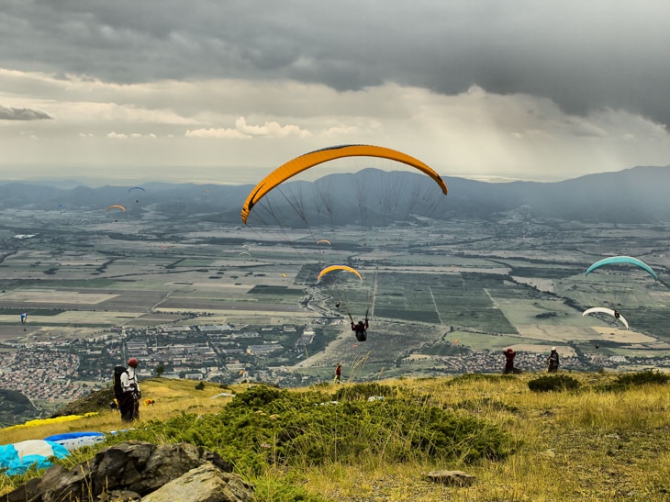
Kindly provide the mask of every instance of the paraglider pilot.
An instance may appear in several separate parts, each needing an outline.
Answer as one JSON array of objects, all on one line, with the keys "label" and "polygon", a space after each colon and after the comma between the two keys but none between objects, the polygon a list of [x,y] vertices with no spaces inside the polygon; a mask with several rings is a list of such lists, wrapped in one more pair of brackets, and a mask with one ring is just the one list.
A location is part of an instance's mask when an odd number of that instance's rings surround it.
[{"label": "paraglider pilot", "polygon": [[128,360],[128,369],[122,374],[120,379],[123,392],[119,405],[122,420],[126,422],[131,422],[139,419],[139,402],[141,397],[141,393],[136,378],[136,369],[139,362],[135,357]]},{"label": "paraglider pilot", "polygon": [[614,310],[614,317],[617,319],[619,319],[621,315],[619,311],[618,310]]},{"label": "paraglider pilot", "polygon": [[550,355],[547,359],[548,371],[550,373],[557,372],[559,365],[559,356],[556,347],[552,347]]},{"label": "paraglider pilot", "polygon": [[506,358],[506,361],[503,373],[506,374],[513,373],[515,372],[514,363],[514,357],[516,356],[516,352],[509,348],[503,352]]},{"label": "paraglider pilot", "polygon": [[359,321],[356,325],[352,320],[351,325],[352,331],[355,331],[356,337],[359,342],[366,341],[367,337],[367,333],[366,331],[369,326],[368,320],[366,317],[365,321]]}]

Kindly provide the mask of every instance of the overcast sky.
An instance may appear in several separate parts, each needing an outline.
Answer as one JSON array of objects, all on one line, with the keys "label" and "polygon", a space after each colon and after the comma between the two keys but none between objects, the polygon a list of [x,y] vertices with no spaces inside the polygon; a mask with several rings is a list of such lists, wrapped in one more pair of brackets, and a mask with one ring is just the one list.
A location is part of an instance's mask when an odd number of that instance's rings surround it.
[{"label": "overcast sky", "polygon": [[335,144],[366,143],[396,148],[419,158],[444,175],[497,180],[515,179],[554,180],[642,165],[670,165],[670,122],[669,1],[571,1],[375,0],[301,1],[211,0],[0,0],[0,179],[58,177],[249,183],[300,153]]}]

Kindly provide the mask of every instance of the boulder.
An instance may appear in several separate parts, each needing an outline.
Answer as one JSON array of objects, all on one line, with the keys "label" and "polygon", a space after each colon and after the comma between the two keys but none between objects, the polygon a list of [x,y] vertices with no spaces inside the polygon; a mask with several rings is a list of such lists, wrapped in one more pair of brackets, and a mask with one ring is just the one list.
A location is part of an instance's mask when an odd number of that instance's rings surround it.
[{"label": "boulder", "polygon": [[137,441],[129,441],[103,449],[97,453],[93,459],[82,463],[70,469],[57,465],[48,470],[42,478],[31,480],[23,486],[0,498],[0,502],[55,502],[65,500],[93,501],[101,494],[116,491],[128,491],[143,496],[154,491],[174,479],[207,462],[224,472],[231,472],[232,468],[219,455],[186,443],[159,445]]},{"label": "boulder", "polygon": [[244,482],[240,476],[236,474],[223,472],[210,463],[205,463],[174,480],[141,499],[142,502],[172,502],[176,501],[201,502],[243,502],[253,500],[253,491],[252,486]]},{"label": "boulder", "polygon": [[476,477],[461,471],[438,470],[440,471],[432,471],[426,474],[426,479],[432,482],[455,486],[470,486],[475,481]]}]

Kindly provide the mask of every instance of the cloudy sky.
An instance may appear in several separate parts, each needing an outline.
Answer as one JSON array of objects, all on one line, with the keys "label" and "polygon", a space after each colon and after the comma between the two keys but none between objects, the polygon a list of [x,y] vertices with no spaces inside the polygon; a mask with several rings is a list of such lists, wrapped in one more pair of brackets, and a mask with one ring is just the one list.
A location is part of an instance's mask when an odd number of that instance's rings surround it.
[{"label": "cloudy sky", "polygon": [[668,61],[670,5],[666,0],[629,1],[445,0],[281,0],[131,0],[0,0],[0,180],[48,177],[94,178],[232,183],[252,182],[278,165],[302,153],[334,144],[369,143],[402,150],[424,161],[444,175],[496,180],[519,179],[554,180],[642,165],[670,165],[670,99],[670,65]]}]

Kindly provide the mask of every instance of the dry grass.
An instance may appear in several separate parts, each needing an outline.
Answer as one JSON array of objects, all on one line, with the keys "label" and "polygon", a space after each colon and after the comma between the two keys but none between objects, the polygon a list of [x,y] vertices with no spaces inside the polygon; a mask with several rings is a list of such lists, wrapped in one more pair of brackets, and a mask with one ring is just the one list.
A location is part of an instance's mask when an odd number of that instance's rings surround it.
[{"label": "dry grass", "polygon": [[[623,500],[666,501],[670,496],[670,386],[652,385],[619,392],[597,392],[591,387],[613,380],[611,375],[571,374],[583,384],[579,391],[556,393],[532,393],[526,383],[536,376],[531,374],[508,378],[494,376],[482,378],[399,379],[381,382],[398,388],[399,392],[429,394],[434,404],[485,419],[503,428],[514,440],[514,453],[503,461],[482,461],[470,466],[458,460],[448,461],[436,458],[429,462],[386,464],[374,455],[362,457],[356,465],[333,462],[324,466],[295,468],[288,472],[284,469],[270,469],[263,477],[282,479],[289,475],[292,483],[302,485],[308,492],[328,500],[365,501],[582,501]],[[144,383],[144,394],[156,400],[156,405],[142,408],[143,420],[167,418],[185,410],[203,414],[213,412],[226,401],[210,397],[224,390],[209,384],[203,392],[194,390],[195,382],[153,380]],[[0,432],[0,442],[7,443],[72,430],[110,430],[121,427],[118,414],[109,412],[93,418],[30,431]],[[471,487],[451,487],[436,485],[423,479],[426,472],[437,469],[463,470],[478,477]]]}]

